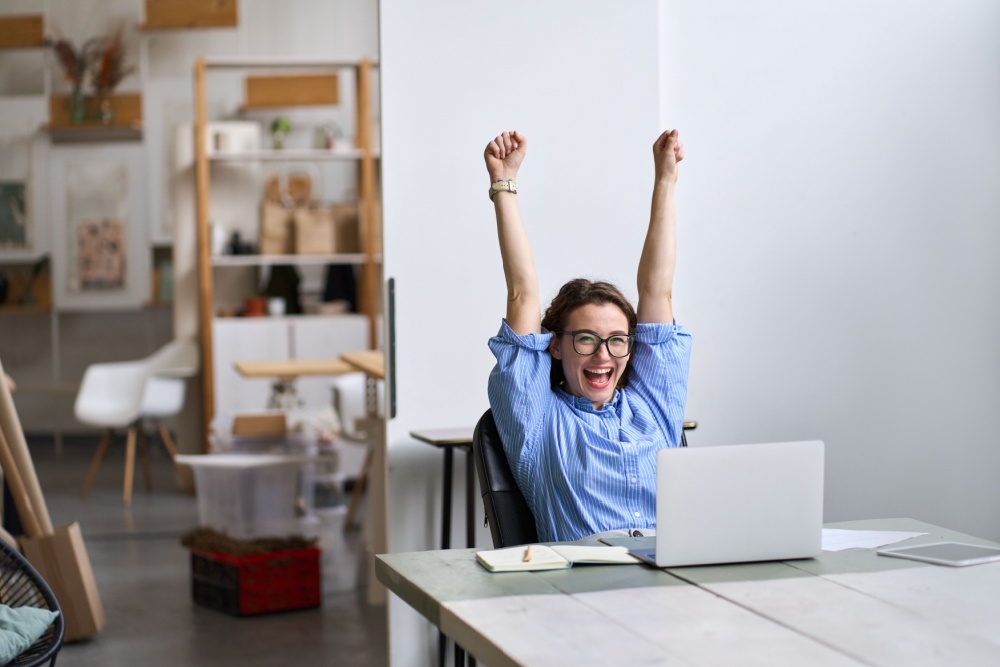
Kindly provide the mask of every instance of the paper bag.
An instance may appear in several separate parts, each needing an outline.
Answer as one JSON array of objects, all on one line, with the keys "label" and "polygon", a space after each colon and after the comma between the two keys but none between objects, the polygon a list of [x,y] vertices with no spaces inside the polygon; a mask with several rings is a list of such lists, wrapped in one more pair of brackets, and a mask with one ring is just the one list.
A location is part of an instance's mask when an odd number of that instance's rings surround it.
[{"label": "paper bag", "polygon": [[292,223],[293,209],[286,208],[279,203],[266,200],[261,204],[260,227],[260,255],[293,254],[295,250]]},{"label": "paper bag", "polygon": [[296,207],[294,216],[295,251],[300,254],[356,253],[360,252],[360,244],[357,208],[356,204],[314,204],[307,207]]},{"label": "paper bag", "polygon": [[336,247],[334,212],[332,207],[321,205],[295,207],[293,216],[294,224],[294,245],[296,254],[329,254],[337,252]]},{"label": "paper bag", "polygon": [[21,547],[23,554],[50,586],[59,602],[65,619],[65,642],[94,637],[106,624],[105,614],[79,525],[76,521],[66,526],[56,528],[53,534],[34,538],[22,538]]}]

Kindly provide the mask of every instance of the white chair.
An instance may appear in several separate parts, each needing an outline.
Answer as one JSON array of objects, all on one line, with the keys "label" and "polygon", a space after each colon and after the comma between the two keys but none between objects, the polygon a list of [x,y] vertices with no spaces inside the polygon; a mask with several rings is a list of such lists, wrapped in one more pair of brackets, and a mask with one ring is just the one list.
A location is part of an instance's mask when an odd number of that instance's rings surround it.
[{"label": "white chair", "polygon": [[186,378],[196,373],[198,368],[198,349],[193,339],[185,338],[172,341],[150,356],[137,361],[92,364],[86,370],[76,400],[74,410],[77,420],[85,424],[101,427],[105,430],[81,490],[81,496],[86,497],[99,469],[115,430],[127,429],[125,472],[123,499],[127,507],[131,502],[137,439],[142,447],[142,464],[147,490],[152,486],[145,435],[142,425],[145,418],[158,422],[160,436],[172,459],[176,457],[176,447],[163,420],[177,415],[183,407]]}]

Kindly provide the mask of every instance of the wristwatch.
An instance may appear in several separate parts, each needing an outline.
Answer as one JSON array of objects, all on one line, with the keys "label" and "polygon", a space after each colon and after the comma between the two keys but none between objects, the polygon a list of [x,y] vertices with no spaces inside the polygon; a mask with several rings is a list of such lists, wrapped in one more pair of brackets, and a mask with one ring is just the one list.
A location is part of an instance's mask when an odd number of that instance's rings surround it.
[{"label": "wristwatch", "polygon": [[517,193],[516,182],[509,179],[507,180],[499,180],[492,183],[489,192],[489,199],[492,201],[496,193],[503,191],[507,191],[515,194]]}]

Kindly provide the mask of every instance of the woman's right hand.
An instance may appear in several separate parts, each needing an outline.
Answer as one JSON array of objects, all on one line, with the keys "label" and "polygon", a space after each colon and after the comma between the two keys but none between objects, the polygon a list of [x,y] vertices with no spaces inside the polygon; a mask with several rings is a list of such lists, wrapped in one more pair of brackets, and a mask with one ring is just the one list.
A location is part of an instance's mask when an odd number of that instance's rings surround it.
[{"label": "woman's right hand", "polygon": [[527,140],[525,136],[515,131],[508,131],[499,135],[487,145],[484,155],[491,183],[500,180],[514,180],[526,151]]}]

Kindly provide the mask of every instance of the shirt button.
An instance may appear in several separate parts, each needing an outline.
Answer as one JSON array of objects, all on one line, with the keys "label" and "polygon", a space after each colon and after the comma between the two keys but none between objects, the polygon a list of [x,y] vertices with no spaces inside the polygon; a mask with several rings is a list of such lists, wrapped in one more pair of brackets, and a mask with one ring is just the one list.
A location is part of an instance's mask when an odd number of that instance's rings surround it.
[{"label": "shirt button", "polygon": [[632,477],[631,480],[632,483],[637,483],[637,477]]},{"label": "shirt button", "polygon": [[633,514],[637,517],[641,516],[640,515],[640,512],[637,511]]}]

